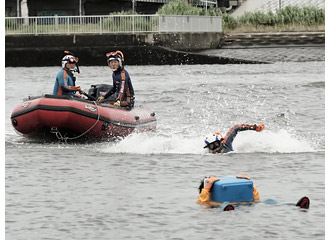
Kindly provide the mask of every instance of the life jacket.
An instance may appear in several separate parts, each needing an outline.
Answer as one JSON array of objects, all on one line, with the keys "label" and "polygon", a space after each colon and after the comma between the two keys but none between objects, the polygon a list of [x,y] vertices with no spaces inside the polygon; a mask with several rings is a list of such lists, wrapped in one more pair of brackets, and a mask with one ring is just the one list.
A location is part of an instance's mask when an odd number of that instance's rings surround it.
[{"label": "life jacket", "polygon": [[[119,100],[121,106],[127,106],[131,104],[131,96],[129,87],[127,82],[126,81],[126,75],[124,70],[121,70],[121,80],[122,80],[121,84],[120,93],[118,95],[117,100]],[[123,98],[122,100],[124,93],[125,86],[126,87],[126,91],[125,93],[126,97],[125,101]]]},{"label": "life jacket", "polygon": [[215,177],[208,177],[210,178],[205,178],[203,181],[204,186],[199,196],[198,201],[199,204],[208,204],[210,200],[210,192],[214,182],[219,180],[219,178]]}]

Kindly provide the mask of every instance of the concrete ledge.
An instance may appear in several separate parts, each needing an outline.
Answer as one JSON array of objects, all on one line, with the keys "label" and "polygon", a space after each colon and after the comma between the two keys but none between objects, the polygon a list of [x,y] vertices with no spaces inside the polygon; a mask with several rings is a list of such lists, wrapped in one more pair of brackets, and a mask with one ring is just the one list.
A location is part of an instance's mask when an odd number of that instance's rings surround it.
[{"label": "concrete ledge", "polygon": [[152,44],[154,45],[161,46],[177,50],[191,51],[205,49],[214,49],[219,47],[224,35],[223,33],[172,33],[168,34],[154,34]]},{"label": "concrete ledge", "polygon": [[5,50],[6,66],[59,66],[63,55],[63,50],[69,50],[75,53],[80,59],[80,65],[106,65],[105,53],[109,51],[122,50],[125,55],[126,64],[131,65],[139,65],[188,64],[227,64],[256,63],[269,63],[264,61],[245,59],[210,55],[203,53],[193,53],[199,51],[220,48],[224,49],[237,48],[258,48],[291,45],[309,44],[324,45],[325,37],[325,32],[319,33],[248,33],[232,34],[224,36],[220,33],[170,33],[166,34],[162,33],[130,34],[92,34],[70,35],[44,35],[6,36],[6,48]]},{"label": "concrete ledge", "polygon": [[78,46],[82,47],[89,46],[132,46],[130,45],[143,46],[147,45],[154,46],[161,46],[179,50],[185,50],[206,49],[218,47],[222,39],[223,35],[222,33],[215,32],[213,33],[147,33],[125,34],[87,34],[65,35],[14,35],[6,36],[6,48],[11,48],[22,47],[26,48],[33,47],[73,47]]},{"label": "concrete ledge", "polygon": [[[105,55],[106,51],[119,50],[123,51],[125,58],[125,64],[130,65],[164,65],[197,64],[238,64],[247,63],[251,64],[256,63],[266,63],[263,62],[215,56],[175,50],[157,46],[118,46],[98,47],[71,47],[70,51],[74,52],[79,58],[79,64],[83,66],[104,66],[107,64]],[[32,48],[24,48],[6,49],[6,67],[31,66],[60,66],[64,48],[60,47],[47,48],[45,47],[36,47]]]},{"label": "concrete ledge", "polygon": [[142,65],[151,64],[155,65],[166,64],[206,64],[247,63],[260,63],[253,61],[247,61],[239,59],[225,58],[193,53],[192,51],[207,49],[213,49],[218,47],[222,37],[222,33],[170,33],[166,34],[154,33],[148,33],[146,34],[101,34],[64,35],[12,36],[6,36],[6,66],[47,66],[60,65],[60,61],[63,56],[63,50],[69,50],[75,53],[80,59],[80,65],[106,65],[105,53],[109,51],[120,50],[124,52],[126,65]]},{"label": "concrete ledge", "polygon": [[226,34],[223,38],[221,44],[222,48],[237,47],[242,46],[247,47],[252,46],[261,47],[259,46],[278,45],[295,45],[318,44],[325,44],[325,32],[281,32],[279,33],[240,33]]}]

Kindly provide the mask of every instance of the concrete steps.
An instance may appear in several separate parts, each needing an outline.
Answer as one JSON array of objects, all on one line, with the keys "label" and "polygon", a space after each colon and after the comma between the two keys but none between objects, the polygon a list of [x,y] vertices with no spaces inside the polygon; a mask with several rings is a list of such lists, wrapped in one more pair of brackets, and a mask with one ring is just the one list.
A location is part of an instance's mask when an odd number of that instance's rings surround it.
[{"label": "concrete steps", "polygon": [[313,45],[318,44],[325,45],[325,32],[315,32],[311,33],[305,32],[287,32],[285,33],[240,33],[226,34],[223,39],[221,43],[221,48],[251,47],[256,46],[284,45]]}]

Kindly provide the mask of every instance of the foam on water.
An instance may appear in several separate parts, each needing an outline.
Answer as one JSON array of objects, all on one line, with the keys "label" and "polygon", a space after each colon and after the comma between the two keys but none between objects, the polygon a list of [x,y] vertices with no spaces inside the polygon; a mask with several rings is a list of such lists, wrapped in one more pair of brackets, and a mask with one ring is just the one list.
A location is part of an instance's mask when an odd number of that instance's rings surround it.
[{"label": "foam on water", "polygon": [[[179,134],[174,134],[170,136],[158,135],[155,133],[137,133],[129,136],[122,140],[115,143],[108,143],[105,148],[103,144],[101,151],[113,153],[149,154],[205,154],[208,152],[204,148],[204,136],[196,136],[190,137]],[[310,146],[309,142],[298,138],[288,131],[286,130],[281,130],[277,133],[266,130],[259,133],[253,131],[239,132],[232,145],[236,153],[256,153],[260,152],[267,153],[289,153],[312,152],[317,152],[314,148]]]},{"label": "foam on water", "polygon": [[238,134],[233,144],[235,151],[241,153],[254,152],[277,153],[289,153],[312,152],[317,151],[312,147],[308,141],[299,138],[286,130],[281,130],[275,133],[275,132],[265,130],[259,133],[250,131]]},{"label": "foam on water", "polygon": [[202,154],[205,152],[203,148],[204,144],[202,138],[189,138],[182,135],[174,135],[171,137],[165,136],[161,136],[154,133],[141,133],[137,134],[133,134],[118,142],[114,144],[109,144],[108,147],[103,149],[104,152],[119,153],[147,154]]}]

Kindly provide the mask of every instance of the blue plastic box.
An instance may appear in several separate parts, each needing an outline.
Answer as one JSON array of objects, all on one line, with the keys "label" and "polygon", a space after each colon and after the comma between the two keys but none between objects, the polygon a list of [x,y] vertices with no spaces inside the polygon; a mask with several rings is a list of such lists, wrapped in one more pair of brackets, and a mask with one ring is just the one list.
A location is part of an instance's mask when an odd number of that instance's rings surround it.
[{"label": "blue plastic box", "polygon": [[254,200],[253,193],[253,181],[242,178],[238,178],[234,176],[229,176],[227,177],[221,177],[219,181],[214,182],[213,185],[210,196],[210,200],[213,201],[221,203],[228,202],[250,202]]}]

